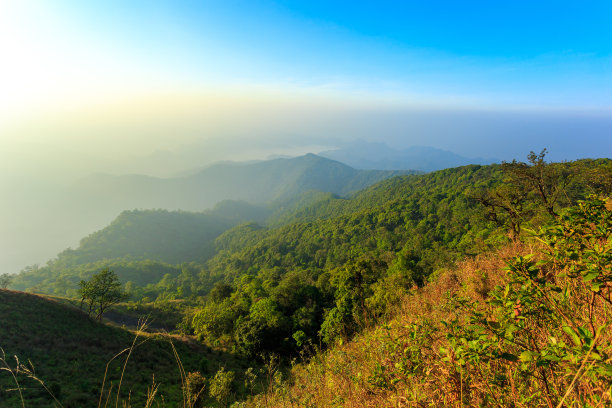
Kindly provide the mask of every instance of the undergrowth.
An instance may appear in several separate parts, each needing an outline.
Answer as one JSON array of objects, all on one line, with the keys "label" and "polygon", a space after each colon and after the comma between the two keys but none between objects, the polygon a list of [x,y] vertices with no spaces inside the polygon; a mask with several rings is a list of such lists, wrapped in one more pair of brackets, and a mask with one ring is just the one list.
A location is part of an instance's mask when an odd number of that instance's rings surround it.
[{"label": "undergrowth", "polygon": [[401,313],[390,322],[367,331],[350,342],[316,355],[309,362],[295,366],[290,380],[245,404],[251,407],[420,407],[431,406],[468,407],[612,407],[612,298],[612,200],[593,197],[569,210],[552,225],[530,233],[532,237],[493,254],[483,255],[433,277],[429,284],[407,296]]},{"label": "undergrowth", "polygon": [[[270,360],[259,374],[249,368],[240,378],[253,396],[246,401],[233,403],[233,407],[412,407],[438,406],[459,407],[612,407],[612,243],[612,200],[592,197],[564,213],[551,225],[532,232],[530,237],[496,252],[465,261],[456,268],[433,275],[428,284],[407,294],[401,310],[394,319],[357,335],[354,339],[322,352],[311,344],[303,351],[309,358],[296,365],[286,380],[276,361]],[[176,349],[172,345],[181,383],[182,396],[169,403],[158,396],[158,384],[152,379],[143,407],[164,406],[201,407],[215,399],[218,406],[229,406],[237,374],[222,368],[208,379],[183,367]],[[125,356],[115,388],[104,380],[99,391],[98,407],[133,407],[130,393],[122,391],[123,378],[131,353],[140,345],[142,333],[138,331],[131,345],[116,356]],[[0,366],[12,379],[21,404],[25,407],[20,378],[25,377],[39,382],[51,396],[54,391],[38,379],[33,369],[15,359],[13,366],[2,353]],[[55,406],[63,407],[58,399],[54,397]],[[267,390],[254,396],[256,388]]]}]

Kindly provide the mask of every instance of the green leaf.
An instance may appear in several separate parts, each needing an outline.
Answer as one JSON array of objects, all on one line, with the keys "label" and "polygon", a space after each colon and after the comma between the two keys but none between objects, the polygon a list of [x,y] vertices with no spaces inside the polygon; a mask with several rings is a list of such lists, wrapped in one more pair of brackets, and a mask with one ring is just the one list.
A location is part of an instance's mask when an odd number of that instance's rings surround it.
[{"label": "green leaf", "polygon": [[520,355],[519,357],[520,361],[525,362],[527,362],[535,360],[538,355],[537,353],[529,351],[523,351]]},{"label": "green leaf", "polygon": [[580,346],[581,344],[580,338],[578,335],[571,327],[567,326],[563,326],[562,329],[562,330],[572,338],[572,340],[576,346]]},{"label": "green leaf", "polygon": [[516,355],[509,353],[505,352],[501,354],[500,354],[499,358],[505,359],[505,360],[514,362],[518,361],[518,357]]},{"label": "green leaf", "polygon": [[598,272],[600,271],[590,271],[583,276],[583,280],[584,282],[588,282],[598,277],[600,273]]},{"label": "green leaf", "polygon": [[609,324],[607,323],[597,328],[596,336],[599,336],[604,330],[608,328]]}]

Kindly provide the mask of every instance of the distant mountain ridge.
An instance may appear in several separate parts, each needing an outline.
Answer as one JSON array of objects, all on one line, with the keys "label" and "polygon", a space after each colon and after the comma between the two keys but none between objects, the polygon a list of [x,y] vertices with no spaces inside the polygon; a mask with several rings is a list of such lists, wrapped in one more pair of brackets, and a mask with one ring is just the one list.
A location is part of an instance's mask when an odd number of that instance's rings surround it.
[{"label": "distant mountain ridge", "polygon": [[311,154],[288,159],[283,158],[247,164],[237,163],[221,163],[207,167],[194,174],[166,179],[142,175],[127,175],[115,176],[103,174],[92,175],[76,183],[71,190],[75,198],[91,205],[101,205],[109,208],[114,208],[117,213],[123,210],[137,208],[157,208],[199,211],[210,207],[223,200],[235,200],[258,204],[268,203],[274,200],[289,198],[310,190],[315,190],[342,195],[359,190],[380,181],[393,176],[414,173],[413,171],[365,170],[358,170],[337,161]]},{"label": "distant mountain ridge", "polygon": [[487,158],[467,158],[449,151],[425,146],[413,146],[406,149],[396,150],[382,143],[374,143],[358,141],[344,147],[319,153],[320,156],[335,160],[358,169],[403,170],[407,169],[427,172],[473,164],[485,165],[500,162],[496,159]]},{"label": "distant mountain ridge", "polygon": [[[90,176],[77,182],[62,200],[63,204],[56,213],[57,219],[64,218],[61,228],[71,230],[73,242],[64,245],[74,247],[61,253],[58,268],[89,264],[99,269],[99,262],[128,262],[146,260],[174,264],[181,261],[204,261],[213,252],[213,240],[225,230],[243,221],[264,221],[278,206],[287,207],[304,193],[313,191],[343,196],[393,176],[412,173],[408,171],[387,171],[357,170],[341,163],[311,154],[299,157],[246,163],[219,163],[205,168],[194,174],[164,179],[145,175],[126,175],[116,176],[100,174]],[[166,265],[156,265],[159,273],[166,273]],[[24,282],[16,288],[25,288],[34,285]],[[77,239],[92,234],[76,245]],[[52,275],[44,278],[53,281]]]}]

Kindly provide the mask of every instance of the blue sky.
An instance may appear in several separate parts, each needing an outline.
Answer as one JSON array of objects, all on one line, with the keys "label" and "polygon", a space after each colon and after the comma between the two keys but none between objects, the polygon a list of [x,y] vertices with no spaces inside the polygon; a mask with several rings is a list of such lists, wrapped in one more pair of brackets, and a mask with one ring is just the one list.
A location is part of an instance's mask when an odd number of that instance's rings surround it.
[{"label": "blue sky", "polygon": [[364,93],[412,100],[416,98],[438,103],[508,107],[569,107],[610,108],[612,89],[612,2],[606,1],[511,1],[381,1],[371,2],[327,1],[229,1],[108,1],[102,2],[58,1],[51,3],[35,2],[39,20],[30,21],[35,32],[41,20],[50,19],[40,31],[40,38],[70,38],[71,45],[62,44],[60,57],[71,63],[74,55],[98,49],[104,64],[123,61],[109,70],[124,81],[143,72],[157,87],[177,82],[189,85],[252,85],[290,87],[325,87],[345,94]]},{"label": "blue sky", "polygon": [[[612,114],[612,1],[378,1],[374,2],[338,1],[137,1],[17,0],[0,3],[0,49],[8,62],[0,66],[0,125],[10,123],[12,131],[0,132],[0,138],[14,145],[16,140],[55,145],[83,143],[86,147],[119,135],[123,150],[170,150],[217,137],[277,141],[294,133],[294,140],[329,138],[334,133],[342,142],[354,137],[383,141],[401,147],[429,142],[436,147],[462,149],[459,153],[499,157],[498,138],[508,136],[499,130],[510,115],[513,123],[522,123],[525,141],[541,135],[558,159],[573,159],[573,138],[559,120],[582,124],[580,136],[598,154],[610,155],[606,137]],[[431,122],[398,120],[403,112],[412,117],[425,110]],[[528,151],[533,147],[523,143],[507,154]],[[384,124],[383,117],[394,117],[394,123]],[[363,123],[358,129],[349,127],[351,122]],[[555,142],[555,133],[565,134]]]},{"label": "blue sky", "polygon": [[[176,2],[136,3],[123,12],[106,6],[100,21],[112,24],[131,49],[141,49],[145,58],[155,59],[167,55],[173,61],[164,61],[198,80],[284,82],[311,85],[334,85],[349,91],[383,92],[401,95],[413,93],[442,98],[449,96],[469,100],[480,99],[504,105],[609,106],[612,87],[612,3],[607,1],[579,2],[572,1],[542,2],[525,1],[499,2],[484,1],[468,2],[447,1],[307,2],[185,2],[176,7]],[[99,15],[101,10],[89,10]]]},{"label": "blue sky", "polygon": [[[262,159],[271,154],[300,154],[325,150],[357,140],[383,142],[398,149],[422,144],[452,151],[464,156],[524,160],[528,152],[548,148],[551,160],[569,160],[587,157],[612,157],[612,1],[315,1],[73,0],[0,0],[0,188],[7,200],[0,200],[0,248],[0,269],[14,271],[31,262],[42,262],[90,231],[66,238],[56,226],[45,225],[43,218],[55,218],[48,206],[50,193],[93,172],[168,175],[219,160]],[[39,247],[37,256],[30,250]]]}]

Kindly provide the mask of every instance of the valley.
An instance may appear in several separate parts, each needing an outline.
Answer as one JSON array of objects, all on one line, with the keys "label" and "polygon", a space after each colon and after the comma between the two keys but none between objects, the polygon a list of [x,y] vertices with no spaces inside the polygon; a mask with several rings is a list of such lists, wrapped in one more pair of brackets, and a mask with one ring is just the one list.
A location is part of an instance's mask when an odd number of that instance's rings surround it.
[{"label": "valley", "polygon": [[[548,208],[560,213],[597,191],[609,195],[612,173],[610,160],[586,160],[564,163],[548,163],[534,155],[529,163],[457,167],[427,174],[396,176],[345,196],[323,191],[307,191],[263,204],[227,200],[204,212],[156,210],[124,211],[107,227],[84,238],[78,248],[66,250],[45,265],[24,271],[12,280],[12,289],[57,296],[49,300],[20,292],[4,292],[4,317],[10,321],[56,321],[64,312],[71,320],[49,327],[10,327],[3,347],[7,356],[16,355],[44,365],[63,367],[55,374],[40,370],[50,384],[60,384],[62,376],[70,377],[67,360],[33,351],[30,346],[17,347],[17,338],[27,333],[35,339],[66,337],[65,344],[76,341],[88,350],[93,339],[109,338],[103,350],[125,347],[143,317],[150,326],[139,335],[153,338],[152,345],[175,343],[186,373],[199,372],[210,380],[215,372],[232,372],[231,399],[258,402],[262,396],[254,398],[239,381],[256,372],[275,371],[278,375],[296,375],[328,354],[366,336],[377,336],[378,330],[405,318],[412,322],[418,315],[414,308],[407,316],[405,309],[438,285],[449,285],[449,293],[466,290],[475,302],[488,302],[496,284],[504,281],[501,265],[487,266],[482,279],[463,270],[452,271],[475,257],[492,257],[498,250],[522,257],[533,240],[528,233],[510,234],[520,221],[523,232],[555,221]],[[79,283],[106,268],[115,272],[127,295],[127,300],[112,307],[105,315],[106,324],[94,323],[79,310]],[[158,391],[165,401],[180,401],[180,374]],[[275,395],[285,386],[260,376],[251,388],[267,395]],[[19,302],[53,311],[53,317],[20,316],[28,308],[16,306]],[[163,365],[159,359],[146,363],[147,370],[177,364],[166,349]],[[62,387],[68,406],[79,399],[77,386]],[[130,386],[136,402],[145,395],[141,384]],[[438,293],[427,310],[436,310],[446,304]],[[102,367],[110,357],[104,351],[90,365]],[[445,283],[450,273],[459,276],[460,285]],[[213,363],[203,372],[196,363],[203,358]],[[56,350],[58,356],[66,351],[43,342],[40,347]],[[609,234],[609,209],[601,226]],[[295,366],[292,374],[287,371],[297,356],[303,365]],[[83,330],[94,333],[91,341],[77,334]],[[128,364],[140,371],[142,363],[136,359]],[[95,380],[79,388],[95,388]],[[521,212],[519,222],[510,210]],[[532,178],[528,175],[546,174],[545,178]],[[524,192],[518,201],[512,192]],[[71,371],[94,370],[80,366]],[[532,181],[547,193],[542,196]],[[508,254],[497,259],[511,259]]]}]

